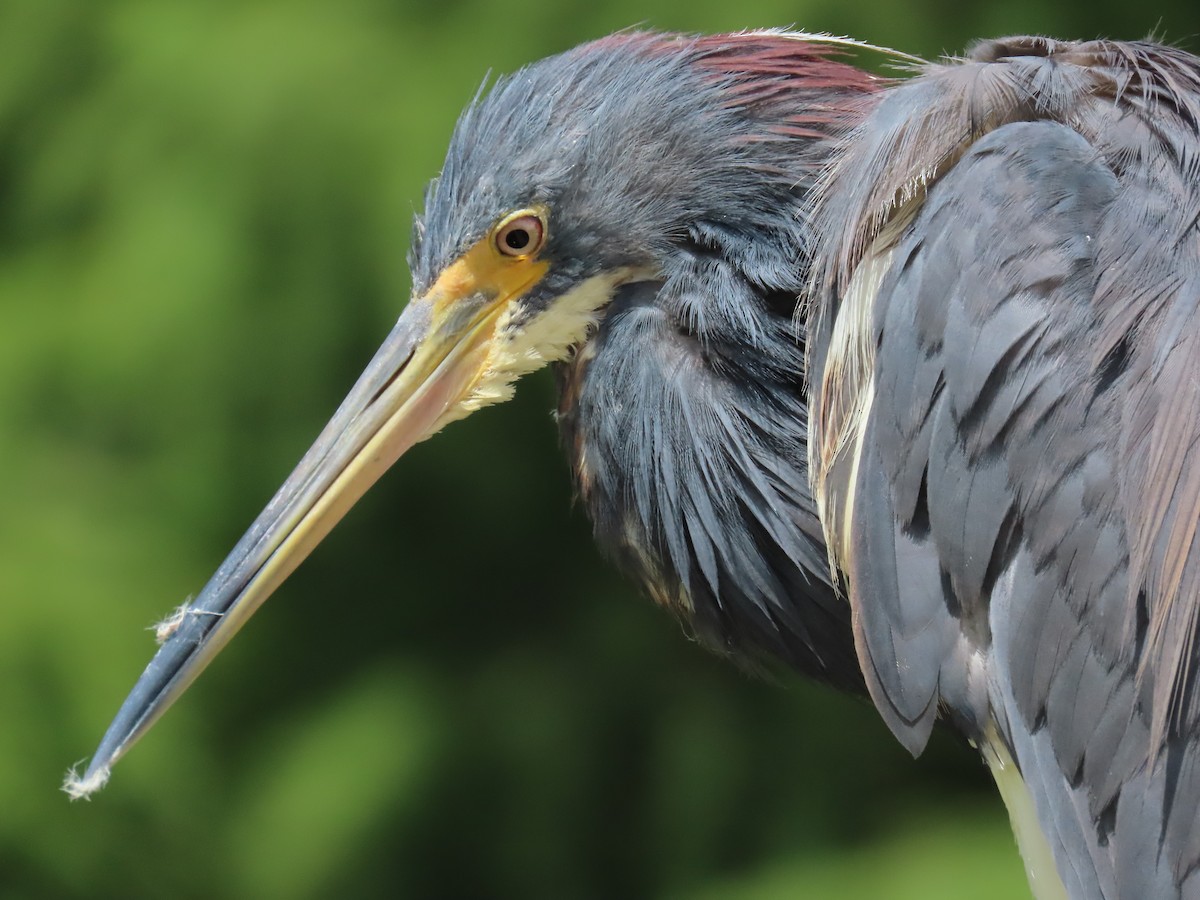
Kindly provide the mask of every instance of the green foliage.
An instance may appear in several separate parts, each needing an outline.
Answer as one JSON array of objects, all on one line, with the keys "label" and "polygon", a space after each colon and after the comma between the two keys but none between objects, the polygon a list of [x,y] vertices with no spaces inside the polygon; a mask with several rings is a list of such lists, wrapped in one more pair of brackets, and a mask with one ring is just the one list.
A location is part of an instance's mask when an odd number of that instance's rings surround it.
[{"label": "green foliage", "polygon": [[998,801],[973,753],[941,738],[917,764],[906,758],[867,706],[809,686],[760,684],[703,653],[596,558],[554,445],[549,380],[534,377],[511,406],[482,414],[410,453],[117,771],[112,785],[92,803],[71,805],[55,790],[66,764],[89,753],[154,646],[145,629],[199,586],[310,441],[408,296],[404,257],[410,218],[461,107],[484,77],[632,23],[692,31],[798,24],[931,54],[979,35],[1024,31],[1140,36],[1159,23],[1169,38],[1196,30],[1191,0],[1144,13],[1125,4],[1011,3],[968,12],[945,0],[656,4],[621,0],[588,9],[461,0],[421,8],[378,0],[225,2],[10,0],[0,7],[0,512],[0,897],[698,897],[705,898],[1021,896],[1024,877]]}]

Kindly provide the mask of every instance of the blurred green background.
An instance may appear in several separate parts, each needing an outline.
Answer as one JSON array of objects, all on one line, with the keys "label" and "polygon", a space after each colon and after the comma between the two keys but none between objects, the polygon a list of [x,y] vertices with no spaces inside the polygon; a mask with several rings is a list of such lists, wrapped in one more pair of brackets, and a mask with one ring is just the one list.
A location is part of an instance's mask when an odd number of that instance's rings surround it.
[{"label": "blurred green background", "polygon": [[66,766],[88,755],[154,647],[147,627],[199,587],[308,445],[409,296],[405,257],[410,220],[461,107],[484,77],[631,24],[696,32],[798,24],[931,55],[1006,32],[1141,37],[1153,29],[1186,46],[1200,19],[1193,0],[1144,4],[1030,0],[974,6],[948,0],[616,1],[582,7],[452,0],[421,6],[381,0],[216,2],[5,0],[0,11],[0,897],[778,898],[1008,898],[1028,895],[1002,807],[975,755],[944,735],[914,764],[864,704],[806,684],[761,684],[707,655],[598,559],[556,447],[550,378],[528,378],[514,404],[480,414],[414,450],[299,572],[191,692],[118,769],[111,785],[91,803],[70,804],[57,788]]}]

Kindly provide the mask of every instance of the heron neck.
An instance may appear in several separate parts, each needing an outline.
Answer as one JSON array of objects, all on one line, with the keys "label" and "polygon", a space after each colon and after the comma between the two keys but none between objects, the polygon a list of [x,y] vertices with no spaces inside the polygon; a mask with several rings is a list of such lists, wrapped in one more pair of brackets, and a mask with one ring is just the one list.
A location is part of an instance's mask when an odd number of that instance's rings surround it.
[{"label": "heron neck", "polygon": [[762,288],[710,246],[711,252],[685,248],[666,282],[630,284],[617,293],[596,336],[559,369],[561,430],[581,498],[592,520],[598,543],[658,601],[681,617],[699,638],[717,650],[754,665],[774,660],[847,689],[862,689],[846,606],[831,588],[821,530],[809,489],[806,463],[803,352],[792,318],[796,293]]}]

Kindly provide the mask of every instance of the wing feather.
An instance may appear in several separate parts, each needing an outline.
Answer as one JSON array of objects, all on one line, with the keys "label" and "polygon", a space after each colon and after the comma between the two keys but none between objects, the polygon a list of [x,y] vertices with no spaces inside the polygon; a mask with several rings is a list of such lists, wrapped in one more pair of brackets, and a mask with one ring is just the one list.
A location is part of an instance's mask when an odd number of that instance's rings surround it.
[{"label": "wing feather", "polygon": [[[1175,49],[1147,43],[1062,43],[1036,37],[980,44],[969,59],[928,67],[922,76],[895,89],[847,140],[823,192],[815,309],[808,316],[810,371],[821,372],[812,404],[817,495],[833,499],[824,517],[831,544],[851,531],[846,571],[860,657],[873,699],[901,741],[919,751],[938,706],[960,729],[981,742],[994,726],[1033,789],[1042,825],[1072,896],[1180,896],[1200,866],[1200,657],[1200,61]],[[872,294],[850,289],[863,266],[889,261]],[[850,324],[871,322],[869,342]]]}]

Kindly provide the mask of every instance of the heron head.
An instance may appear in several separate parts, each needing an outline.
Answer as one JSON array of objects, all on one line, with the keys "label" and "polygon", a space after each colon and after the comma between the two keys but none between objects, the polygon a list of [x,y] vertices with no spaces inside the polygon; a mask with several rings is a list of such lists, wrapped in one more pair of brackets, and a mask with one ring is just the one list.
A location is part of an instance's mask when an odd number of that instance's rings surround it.
[{"label": "heron head", "polygon": [[230,638],[366,491],[408,448],[476,409],[508,398],[518,377],[567,356],[589,337],[614,294],[632,282],[669,281],[677,247],[702,222],[710,244],[726,240],[751,253],[755,236],[795,243],[801,226],[795,185],[816,163],[809,147],[840,108],[819,98],[868,92],[872,78],[827,58],[829,49],[781,35],[693,38],[627,33],[597,41],[502,78],[469,105],[457,123],[443,170],[427,191],[425,210],[416,220],[410,257],[414,296],[368,367],[312,447],[196,599],[162,627],[162,646],[125,702],[83,776],[66,785],[72,795],[83,796],[103,784],[111,766],[187,687]]}]

